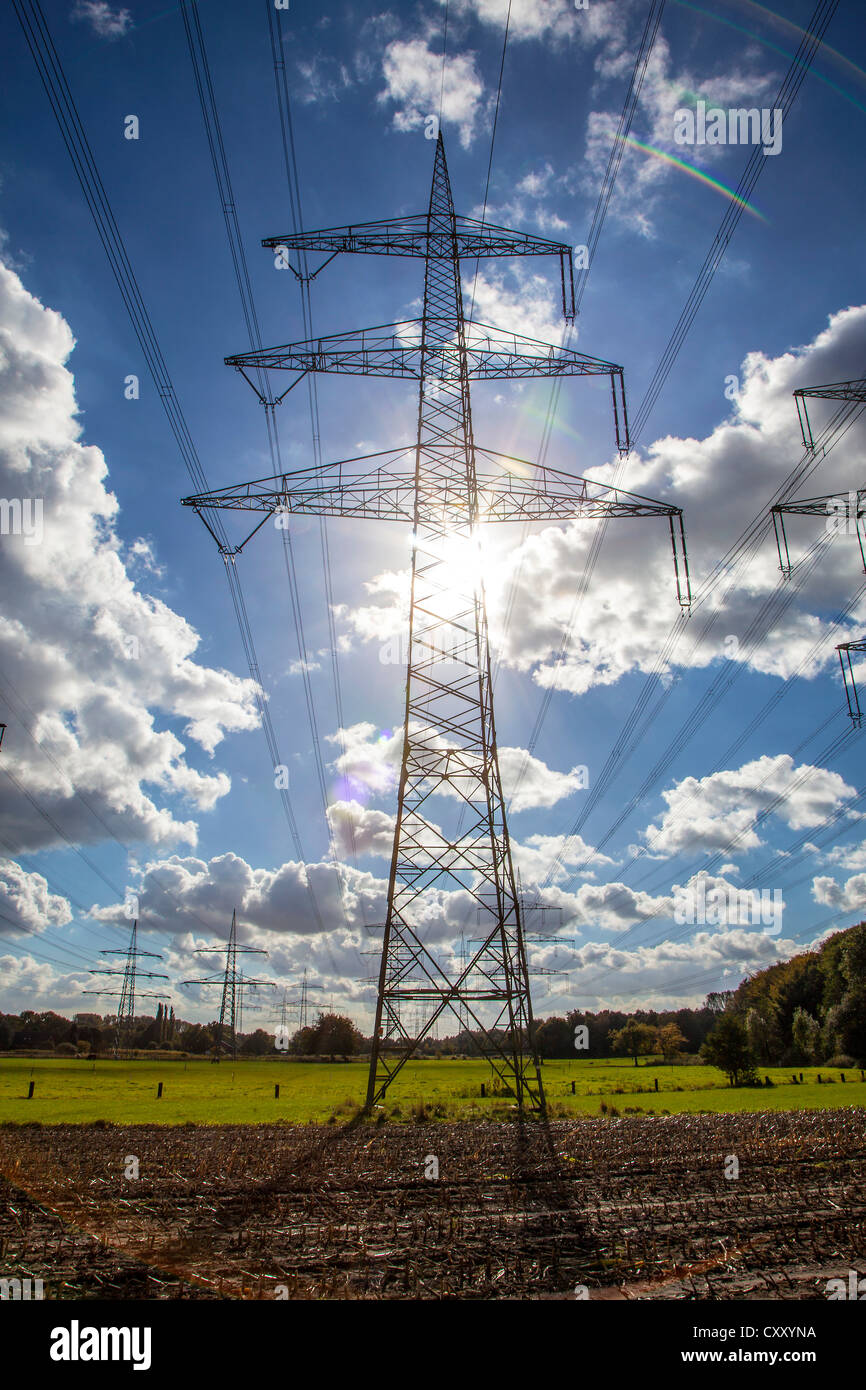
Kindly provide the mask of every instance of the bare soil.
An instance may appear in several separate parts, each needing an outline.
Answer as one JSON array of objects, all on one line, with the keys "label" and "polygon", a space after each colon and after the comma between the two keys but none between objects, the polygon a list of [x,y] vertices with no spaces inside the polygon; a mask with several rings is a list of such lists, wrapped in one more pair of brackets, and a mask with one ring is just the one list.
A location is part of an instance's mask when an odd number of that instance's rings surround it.
[{"label": "bare soil", "polygon": [[[826,1299],[828,1278],[866,1274],[866,1110],[577,1119],[540,1126],[490,1122],[395,1126],[10,1126],[0,1127],[0,1275],[43,1279],[46,1299],[575,1298],[580,1285],[591,1299]],[[138,1159],[138,1179],[123,1175],[132,1156]]]}]

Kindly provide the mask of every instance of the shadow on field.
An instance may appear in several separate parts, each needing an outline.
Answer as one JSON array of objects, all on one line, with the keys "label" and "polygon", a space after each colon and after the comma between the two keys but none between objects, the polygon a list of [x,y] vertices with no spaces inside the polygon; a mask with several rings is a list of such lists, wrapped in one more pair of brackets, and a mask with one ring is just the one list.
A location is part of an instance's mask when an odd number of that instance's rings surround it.
[{"label": "shadow on field", "polygon": [[[0,1131],[0,1273],[43,1278],[47,1298],[228,1298],[232,1299],[823,1298],[827,1278],[866,1268],[866,1112],[854,1110],[600,1119],[531,1124],[476,1122],[398,1125],[359,1122],[335,1126],[3,1126]],[[727,1178],[731,1154],[738,1158],[739,1176]]]}]

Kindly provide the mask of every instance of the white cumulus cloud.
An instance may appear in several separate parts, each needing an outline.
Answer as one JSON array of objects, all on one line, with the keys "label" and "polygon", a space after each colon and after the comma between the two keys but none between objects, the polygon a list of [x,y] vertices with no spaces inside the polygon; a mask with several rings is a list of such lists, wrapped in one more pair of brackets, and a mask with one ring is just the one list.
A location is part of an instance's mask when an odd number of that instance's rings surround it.
[{"label": "white cumulus cloud", "polygon": [[[230,788],[226,773],[201,770],[189,756],[191,743],[211,753],[229,731],[253,729],[257,723],[253,683],[195,661],[199,637],[181,615],[141,588],[130,571],[153,553],[147,543],[131,546],[127,563],[115,529],[119,504],[107,485],[108,463],[98,447],[82,442],[72,375],[66,364],[75,342],[63,318],[30,295],[14,272],[0,265],[0,498],[39,506],[41,527],[4,535],[0,552],[0,585],[5,596],[0,621],[0,683],[8,726],[3,747],[4,766],[33,802],[6,777],[0,785],[0,835],[14,854],[64,843],[42,810],[75,842],[96,842],[109,837],[157,843],[197,840],[195,813],[209,810]],[[167,718],[181,722],[182,734],[164,728]]]}]

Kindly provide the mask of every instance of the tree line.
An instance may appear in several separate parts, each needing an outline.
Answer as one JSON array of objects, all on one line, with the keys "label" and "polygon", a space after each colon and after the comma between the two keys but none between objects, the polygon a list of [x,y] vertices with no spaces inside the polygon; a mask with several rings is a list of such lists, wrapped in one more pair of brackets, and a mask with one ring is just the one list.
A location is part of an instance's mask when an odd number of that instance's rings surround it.
[{"label": "tree line", "polygon": [[[72,1020],[51,1011],[23,1011],[18,1015],[0,1013],[0,1051],[47,1051],[59,1056],[108,1057],[115,1049],[116,1021],[113,1015],[79,1014]],[[176,1017],[173,1009],[159,1003],[156,1016],[138,1016],[123,1044],[132,1051],[171,1053],[188,1056],[206,1056],[215,1049],[219,1023],[215,1020],[205,1024],[188,1022]],[[364,1048],[365,1040],[351,1018],[333,1013],[322,1013],[313,1026],[297,1031],[289,1044],[291,1053],[318,1056],[353,1055]],[[254,1057],[275,1052],[277,1033],[258,1028],[251,1032],[237,1034],[239,1054]]]},{"label": "tree line", "polygon": [[[672,1063],[694,1057],[724,1069],[734,1085],[754,1081],[759,1066],[848,1065],[866,1066],[866,926],[866,921],[828,937],[819,947],[763,969],[745,978],[736,990],[710,993],[698,1009],[579,1012],[534,1021],[534,1039],[541,1059],[628,1056],[638,1065],[640,1057],[656,1056]],[[114,1049],[115,1025],[112,1016],[78,1015],[72,1021],[54,1012],[24,1011],[17,1015],[0,1014],[0,1051],[28,1050],[53,1051],[60,1055],[107,1055]],[[155,1017],[137,1018],[129,1044],[136,1050],[164,1050],[193,1056],[209,1054],[215,1046],[218,1023],[192,1023],[176,1018],[173,1009],[159,1004]],[[296,1030],[285,1049],[294,1056],[351,1056],[369,1052],[370,1043],[349,1016],[322,1012],[312,1026]],[[472,1031],[464,1028],[447,1038],[426,1037],[416,1050],[419,1057],[473,1055],[478,1051]],[[260,1028],[238,1036],[239,1053],[258,1057],[276,1051],[277,1035]],[[500,1033],[500,1041],[507,1047],[507,1034]]]}]

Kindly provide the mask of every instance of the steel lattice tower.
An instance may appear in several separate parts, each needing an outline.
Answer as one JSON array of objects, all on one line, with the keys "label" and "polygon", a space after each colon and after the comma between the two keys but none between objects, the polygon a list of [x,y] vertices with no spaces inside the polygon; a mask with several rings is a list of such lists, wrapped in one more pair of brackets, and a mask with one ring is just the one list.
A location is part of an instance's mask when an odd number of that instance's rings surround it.
[{"label": "steel lattice tower", "polygon": [[237,958],[239,954],[269,954],[265,949],[237,944],[236,909],[233,916],[227,945],[213,945],[195,950],[197,954],[225,953],[225,970],[219,975],[185,980],[180,982],[182,986],[199,985],[222,985],[220,1015],[214,1041],[212,1061],[219,1062],[223,1053],[227,1053],[234,1061],[237,1057],[237,1035],[241,1028],[241,1017],[243,1006],[243,987],[276,987],[275,982],[262,979],[247,979],[237,970]]},{"label": "steel lattice tower", "polygon": [[[423,319],[229,357],[270,411],[310,371],[411,378],[420,383],[416,444],[186,498],[207,524],[211,509],[398,519],[413,526],[409,636],[402,751],[367,1100],[368,1110],[381,1101],[391,1082],[446,1009],[474,1029],[480,1049],[521,1112],[544,1113],[544,1096],[534,1044],[527,958],[497,750],[480,528],[483,522],[661,515],[669,518],[680,602],[689,602],[687,561],[680,509],[482,448],[474,440],[469,380],[524,377],[607,376],[611,385],[617,444],[626,453],[629,442],[621,366],[465,319],[459,263],[463,259],[553,254],[560,258],[564,315],[574,319],[571,247],[456,215],[441,134],[437,142],[429,209],[422,215],[266,239],[264,245],[287,257],[294,251],[413,256],[425,259]],[[463,893],[477,906],[482,925],[469,960],[449,969],[430,944],[425,924],[430,890]],[[265,398],[252,380],[260,370],[291,369],[297,377],[276,401]],[[263,524],[262,520],[239,546],[221,552],[230,562]]]},{"label": "steel lattice tower", "polygon": [[131,1054],[135,1019],[135,1009],[136,997],[163,999],[167,997],[157,992],[137,990],[137,979],[169,979],[168,975],[159,972],[143,971],[138,970],[138,959],[145,958],[160,960],[164,959],[160,954],[146,951],[137,947],[137,919],[133,924],[128,949],[116,948],[105,949],[100,953],[110,955],[118,954],[126,957],[123,970],[100,968],[91,969],[89,973],[123,977],[120,991],[100,990],[84,990],[84,994],[97,994],[120,999],[116,1020],[114,1055],[115,1059]]},{"label": "steel lattice tower", "polygon": [[[441,252],[426,257],[415,483],[415,509],[403,750],[367,1102],[376,1104],[407,1056],[412,1040],[427,1033],[424,1024],[409,1031],[403,1022],[411,1004],[440,1003],[447,980],[422,939],[423,899],[429,889],[468,888],[484,902],[483,942],[474,961],[478,981],[458,990],[464,1004],[475,1017],[481,1000],[492,1002],[494,1018],[483,1034],[492,1041],[493,1030],[505,1028],[507,1039],[490,1050],[490,1061],[523,1106],[526,1097],[532,1110],[544,1108],[538,1064],[528,1045],[532,1021],[529,986],[496,743],[486,609],[478,538],[479,506],[460,268],[454,233],[454,209],[442,140],[438,141],[428,217],[430,251],[439,244]],[[449,832],[431,819],[430,800],[438,794],[459,805],[462,823]],[[397,1041],[396,1056],[389,1056],[385,1041]]]}]

